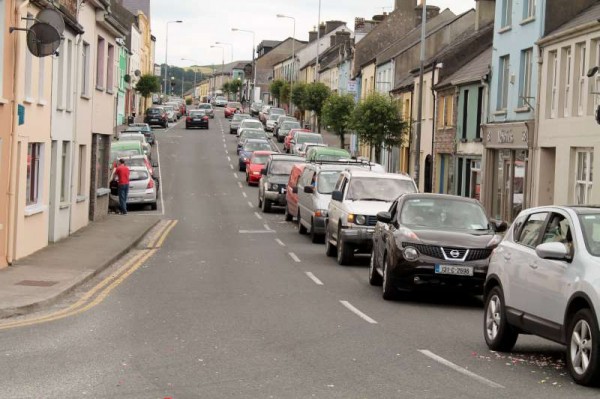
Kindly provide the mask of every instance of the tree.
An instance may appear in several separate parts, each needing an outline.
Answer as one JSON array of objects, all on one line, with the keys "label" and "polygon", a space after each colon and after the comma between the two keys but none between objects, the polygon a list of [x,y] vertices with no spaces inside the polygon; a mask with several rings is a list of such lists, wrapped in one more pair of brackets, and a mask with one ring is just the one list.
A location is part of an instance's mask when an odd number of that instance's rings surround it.
[{"label": "tree", "polygon": [[161,89],[160,78],[156,76],[150,74],[142,75],[136,85],[135,90],[143,96],[141,97],[148,98],[151,94],[155,93],[160,92]]},{"label": "tree", "polygon": [[305,106],[306,88],[306,84],[302,82],[298,82],[293,85],[292,90],[291,97],[292,101],[300,115],[300,121],[303,122],[304,118],[304,113],[306,110]]},{"label": "tree", "polygon": [[320,82],[314,82],[306,85],[305,102],[304,100],[305,109],[315,112],[317,119],[318,132],[321,133],[321,120],[322,108],[325,101],[330,95],[330,89],[324,84]]},{"label": "tree", "polygon": [[329,96],[323,105],[322,113],[323,123],[331,129],[340,139],[340,144],[341,148],[345,148],[345,134],[350,127],[351,126],[352,114],[355,108],[354,96],[348,94],[344,95],[332,94],[334,95]]},{"label": "tree", "polygon": [[236,97],[239,93],[239,92],[243,85],[243,83],[241,79],[235,79],[229,82],[229,88],[230,92],[236,95]]},{"label": "tree", "polygon": [[280,101],[281,99],[280,107],[284,104],[289,104],[290,98],[290,92],[291,86],[290,88],[290,83],[286,81],[285,80],[281,86],[280,93]]},{"label": "tree", "polygon": [[279,80],[274,80],[270,85],[270,89],[272,97],[277,100],[278,104],[281,102],[281,91],[285,83],[283,80],[277,79]]},{"label": "tree", "polygon": [[186,105],[192,105],[193,101],[192,98],[186,98],[185,103],[186,101]]},{"label": "tree", "polygon": [[232,92],[230,82],[224,82],[221,88],[222,91],[225,95],[228,100],[229,98],[229,93],[231,93]]},{"label": "tree", "polygon": [[376,162],[381,162],[381,151],[382,147],[388,149],[401,145],[405,130],[408,126],[407,122],[403,121],[399,109],[393,101],[387,96],[376,93],[374,93],[358,104],[352,115],[351,122],[352,127],[356,130],[358,136],[362,143],[369,145],[371,149],[375,149],[375,158]]}]

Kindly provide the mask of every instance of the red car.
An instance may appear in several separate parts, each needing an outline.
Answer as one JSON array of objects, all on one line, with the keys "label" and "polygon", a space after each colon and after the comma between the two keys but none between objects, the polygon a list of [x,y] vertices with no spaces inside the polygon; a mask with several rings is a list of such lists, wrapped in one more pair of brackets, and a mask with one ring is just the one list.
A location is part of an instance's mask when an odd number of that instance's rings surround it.
[{"label": "red car", "polygon": [[293,166],[287,185],[286,189],[286,198],[285,221],[293,221],[294,215],[298,215],[298,194],[297,187],[298,181],[304,170],[306,165],[304,164],[297,164]]},{"label": "red car", "polygon": [[290,143],[291,141],[294,137],[297,132],[310,132],[310,130],[304,129],[290,129],[289,134],[285,136],[284,143],[283,148],[284,146],[284,151],[289,154],[291,145]]},{"label": "red car", "polygon": [[255,151],[252,155],[250,160],[246,167],[246,182],[250,185],[254,184],[258,185],[259,182],[262,176],[262,170],[269,159],[269,155],[275,153],[271,151]]},{"label": "red car", "polygon": [[228,102],[224,110],[224,115],[226,118],[230,118],[236,113],[241,113],[242,111],[242,107],[241,103],[237,102]]}]

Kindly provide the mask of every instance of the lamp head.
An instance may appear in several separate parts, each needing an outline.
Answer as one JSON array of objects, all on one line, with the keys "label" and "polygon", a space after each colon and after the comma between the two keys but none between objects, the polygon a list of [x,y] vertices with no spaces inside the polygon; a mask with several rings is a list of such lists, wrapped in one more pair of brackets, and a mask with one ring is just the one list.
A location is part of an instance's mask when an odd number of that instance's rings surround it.
[{"label": "lamp head", "polygon": [[230,30],[235,31],[233,32],[240,30],[237,28],[233,28]]},{"label": "lamp head", "polygon": [[599,68],[598,66],[593,66],[595,67],[590,68],[587,73],[587,77],[591,78],[592,77],[598,72]]}]

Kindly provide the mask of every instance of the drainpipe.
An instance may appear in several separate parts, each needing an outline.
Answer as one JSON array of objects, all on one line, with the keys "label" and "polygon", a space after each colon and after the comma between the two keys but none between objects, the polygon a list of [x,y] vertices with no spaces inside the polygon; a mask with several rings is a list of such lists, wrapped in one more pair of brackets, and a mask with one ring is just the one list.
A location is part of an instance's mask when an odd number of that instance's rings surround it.
[{"label": "drainpipe", "polygon": [[431,192],[434,193],[435,187],[436,166],[435,163],[435,143],[436,121],[436,95],[434,87],[435,85],[435,75],[437,64],[437,60],[434,60],[432,65],[431,87],[431,91],[433,99],[433,117],[432,130],[431,147],[432,145],[431,154]]},{"label": "drainpipe", "polygon": [[[77,198],[78,194],[74,189],[74,163],[76,151],[79,143],[77,139],[77,121],[79,98],[77,95],[78,91],[80,63],[79,65],[81,47],[80,46],[84,35],[80,34],[76,37],[75,44],[75,54],[77,55],[75,58],[75,83],[73,86],[73,93],[70,94],[73,96],[73,133],[71,142],[70,175],[69,182],[70,180],[70,197],[69,220],[69,236],[73,233],[72,225],[74,209],[77,203]],[[78,165],[81,165],[81,160],[78,158]]]},{"label": "drainpipe", "polygon": [[[18,167],[17,160],[19,158],[18,149],[18,142],[16,134],[17,122],[17,104],[19,82],[18,78],[19,62],[19,52],[20,36],[15,33],[14,40],[14,59],[13,82],[13,88],[12,111],[11,116],[12,120],[11,127],[10,144],[11,150],[9,170],[9,205],[7,223],[7,233],[8,237],[7,244],[7,263],[11,266],[15,259],[15,251],[17,228],[17,197],[16,199]],[[28,1],[19,6],[15,4],[14,15],[14,21],[16,26],[20,21],[21,10],[28,6]]]}]

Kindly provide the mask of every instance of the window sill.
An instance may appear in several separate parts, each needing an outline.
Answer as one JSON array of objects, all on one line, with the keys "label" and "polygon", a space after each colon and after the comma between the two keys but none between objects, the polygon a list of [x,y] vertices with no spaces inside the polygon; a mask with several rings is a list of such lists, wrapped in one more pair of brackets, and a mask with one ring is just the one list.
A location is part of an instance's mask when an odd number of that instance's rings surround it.
[{"label": "window sill", "polygon": [[65,109],[63,107],[59,106],[55,109],[58,111],[64,111]]},{"label": "window sill", "polygon": [[107,88],[106,93],[112,95],[114,94],[114,91],[112,90],[108,90]]},{"label": "window sill", "polygon": [[483,141],[481,137],[477,137],[472,140],[475,142],[481,142]]},{"label": "window sill", "polygon": [[37,105],[40,106],[45,106],[49,103],[46,100],[40,99],[37,101]]},{"label": "window sill", "polygon": [[72,113],[72,109],[71,108],[67,108],[66,111],[68,113]]},{"label": "window sill", "polygon": [[459,140],[461,143],[465,143],[468,142],[468,139],[466,138],[462,138]]},{"label": "window sill", "polygon": [[495,111],[494,110],[493,115],[498,116],[505,116],[507,115],[507,111],[506,109],[502,109],[500,110]]},{"label": "window sill", "polygon": [[90,94],[89,96],[86,92],[86,94],[82,94],[81,93],[80,98],[87,100],[91,100]]},{"label": "window sill", "polygon": [[9,102],[10,101],[4,98],[0,98],[0,105],[8,104]]},{"label": "window sill", "polygon": [[521,27],[522,26],[530,23],[535,21],[535,16],[530,16],[520,22]]},{"label": "window sill", "polygon": [[525,107],[521,107],[514,110],[515,113],[527,113],[531,111],[530,107],[526,106]]},{"label": "window sill", "polygon": [[107,196],[112,191],[108,188],[98,188],[96,191],[96,197],[100,197]]},{"label": "window sill", "polygon": [[78,195],[76,198],[76,203],[80,203],[84,202],[89,198],[85,195]]},{"label": "window sill", "polygon": [[59,204],[59,209],[62,210],[70,208],[70,203],[69,203],[64,202]]},{"label": "window sill", "polygon": [[28,104],[33,104],[34,100],[34,99],[30,97],[27,97],[23,99],[23,103]]},{"label": "window sill", "polygon": [[105,90],[104,87],[100,86],[96,86],[95,88],[97,91],[101,91],[103,92]]},{"label": "window sill", "polygon": [[502,34],[512,30],[512,26],[509,25],[509,26],[502,27],[498,32],[500,34]]},{"label": "window sill", "polygon": [[38,214],[45,212],[47,208],[45,205],[39,204],[35,204],[33,205],[29,205],[25,207],[24,213],[25,217],[29,217]]}]

